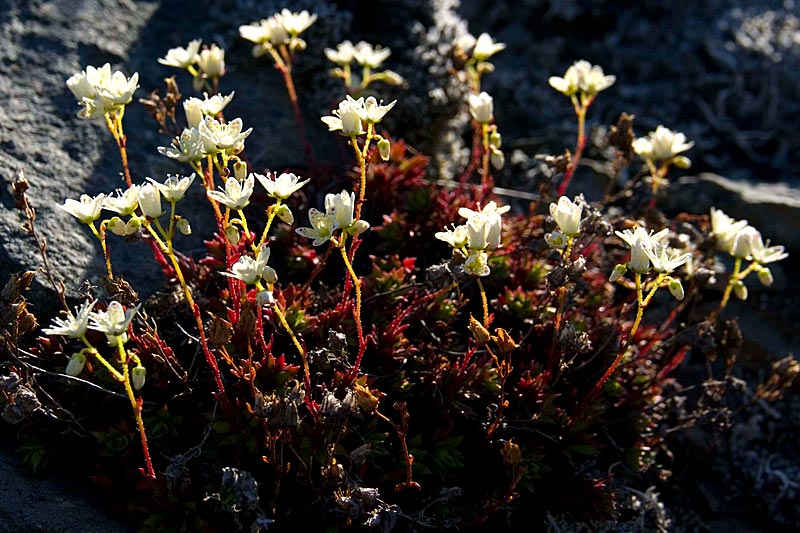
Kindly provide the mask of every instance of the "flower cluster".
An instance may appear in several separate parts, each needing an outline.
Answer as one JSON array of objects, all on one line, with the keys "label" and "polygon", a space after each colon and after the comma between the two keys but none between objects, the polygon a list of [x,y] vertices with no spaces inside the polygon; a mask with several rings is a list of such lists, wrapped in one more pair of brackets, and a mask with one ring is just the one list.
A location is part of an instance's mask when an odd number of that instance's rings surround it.
[{"label": "flower cluster", "polygon": [[355,236],[360,234],[367,230],[370,226],[368,222],[355,219],[354,214],[355,201],[355,193],[344,190],[337,194],[327,194],[324,201],[325,211],[322,212],[314,208],[309,209],[309,220],[312,227],[302,227],[295,230],[300,235],[307,238],[313,239],[313,245],[318,246],[332,239],[334,231],[340,230],[344,233]]},{"label": "flower cluster", "polygon": [[506,44],[496,42],[488,33],[482,33],[477,39],[471,34],[467,33],[455,40],[454,47],[458,53],[469,57],[476,62],[485,62],[492,56],[506,48]]},{"label": "flower cluster", "polygon": [[552,247],[558,249],[564,249],[569,241],[580,233],[583,204],[579,202],[574,202],[565,196],[559,198],[558,203],[551,203],[549,207],[550,214],[558,226],[558,230],[545,235],[546,242]]},{"label": "flower cluster", "polygon": [[317,19],[317,14],[311,14],[306,10],[296,13],[284,9],[279,13],[275,14],[268,18],[239,27],[239,32],[241,37],[256,44],[252,50],[253,57],[259,57],[271,51],[276,47],[287,46],[292,52],[305,50],[307,44],[298,35],[308,29]]},{"label": "flower cluster", "polygon": [[584,60],[579,60],[569,67],[563,77],[551,76],[548,81],[551,87],[569,97],[580,94],[586,97],[594,97],[600,92],[610,87],[616,81],[616,77],[612,75],[605,75],[601,67],[594,65]]},{"label": "flower cluster", "polygon": [[[331,71],[331,76],[343,79],[346,86],[349,90],[362,90],[375,81],[382,81],[391,85],[401,85],[406,81],[398,74],[390,69],[376,72],[372,70],[379,68],[391,53],[391,49],[378,46],[362,41],[354,45],[348,39],[337,45],[336,49],[326,48],[324,51],[326,58],[338,66]],[[352,69],[353,62],[363,68],[360,78],[353,74]]]},{"label": "flower cluster", "polygon": [[186,47],[177,47],[169,50],[164,58],[159,58],[158,62],[165,65],[188,70],[193,77],[193,88],[199,91],[210,81],[215,86],[220,77],[226,73],[225,56],[225,50],[214,44],[201,50],[202,39],[192,40]]},{"label": "flower cluster", "polygon": [[445,242],[464,258],[464,268],[469,274],[482,277],[490,274],[490,269],[488,265],[488,252],[495,250],[500,246],[502,223],[501,215],[509,210],[510,206],[498,207],[493,200],[481,209],[475,210],[464,208],[459,209],[459,215],[467,219],[466,223],[435,234],[436,238]]},{"label": "flower cluster", "polygon": [[688,168],[691,163],[689,159],[679,154],[688,150],[694,145],[694,142],[687,142],[684,134],[673,131],[659,124],[655,131],[649,132],[647,137],[636,138],[632,143],[632,147],[635,153],[641,157],[652,162],[671,162],[680,168]]},{"label": "flower cluster", "polygon": [[83,107],[78,116],[88,118],[114,113],[121,109],[132,100],[133,94],[138,87],[138,73],[135,73],[129,78],[119,71],[112,72],[110,64],[106,63],[100,69],[88,65],[85,70],[70,77],[66,82],[67,86]]}]

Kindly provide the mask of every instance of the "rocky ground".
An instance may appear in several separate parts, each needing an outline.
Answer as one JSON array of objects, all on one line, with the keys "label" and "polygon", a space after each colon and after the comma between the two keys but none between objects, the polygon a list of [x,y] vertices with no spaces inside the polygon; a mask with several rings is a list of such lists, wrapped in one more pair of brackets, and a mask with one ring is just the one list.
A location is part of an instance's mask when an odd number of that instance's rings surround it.
[{"label": "rocky ground", "polygon": [[[641,135],[661,124],[686,133],[694,142],[692,175],[676,181],[668,210],[704,213],[714,204],[737,218],[747,218],[777,243],[786,244],[795,258],[800,251],[800,139],[795,132],[800,103],[796,97],[800,64],[800,18],[792,0],[676,2],[635,1],[615,3],[614,9],[598,0],[459,1],[455,0],[304,1],[291,3],[293,8],[308,7],[321,17],[308,33],[309,47],[296,71],[310,136],[320,158],[337,159],[336,149],[317,117],[327,113],[337,98],[320,51],[345,39],[373,41],[393,48],[389,66],[407,78],[410,88],[387,91],[384,98],[400,100],[387,128],[435,158],[442,178],[463,158],[463,126],[467,123],[457,90],[439,58],[455,36],[486,31],[509,46],[495,61],[497,69],[483,87],[495,97],[496,115],[510,163],[499,184],[512,188],[526,188],[540,175],[532,155],[542,152],[558,153],[574,142],[574,117],[566,99],[547,86],[547,77],[562,74],[575,59],[588,59],[617,76],[617,83],[592,107],[589,123],[598,134],[623,111],[636,113],[635,131]],[[192,2],[185,0],[6,0],[0,4],[0,171],[0,282],[16,271],[36,268],[39,262],[31,242],[17,229],[20,221],[6,186],[21,169],[29,179],[40,231],[47,236],[53,269],[74,293],[86,278],[96,283],[101,267],[98,244],[55,205],[83,193],[107,192],[120,185],[118,151],[101,123],[76,118],[77,106],[63,81],[86,65],[108,62],[127,73],[140,72],[140,98],[162,86],[162,78],[176,74],[189,93],[188,76],[155,63],[168,49],[198,37],[225,47],[230,72],[223,80],[224,91],[237,91],[230,110],[255,130],[248,142],[249,161],[257,168],[279,169],[303,165],[303,148],[294,141],[294,123],[280,78],[265,59],[253,59],[235,31],[239,24],[267,16],[285,4],[273,1],[239,0]],[[758,311],[744,333],[776,359],[799,348],[797,263],[792,258],[776,276],[776,291],[760,291],[748,309]],[[41,510],[42,516],[29,515],[28,530],[75,531],[76,521],[46,522],[84,504],[66,504],[59,484],[29,486],[13,481],[13,489],[23,500],[0,494],[0,516],[20,521],[19,506]],[[155,147],[166,144],[140,106],[131,106],[125,120],[135,181],[180,170],[157,152]],[[140,247],[114,246],[111,255],[137,290],[149,295],[160,287],[161,278],[153,262],[139,262]],[[32,298],[44,316],[53,312],[51,294],[40,284]],[[209,221],[191,219],[197,235],[204,235]],[[20,477],[13,467],[0,474],[6,481]],[[589,147],[588,162],[601,155]],[[202,247],[195,238],[187,247]]]}]

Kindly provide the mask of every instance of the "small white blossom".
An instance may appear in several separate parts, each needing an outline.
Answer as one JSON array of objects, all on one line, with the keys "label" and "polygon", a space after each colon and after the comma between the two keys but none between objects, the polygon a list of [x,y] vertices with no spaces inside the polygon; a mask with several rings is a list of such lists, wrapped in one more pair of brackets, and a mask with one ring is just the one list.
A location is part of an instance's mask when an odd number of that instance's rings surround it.
[{"label": "small white blossom", "polygon": [[201,44],[201,39],[195,39],[188,44],[186,48],[178,47],[169,49],[165,57],[157,59],[159,63],[165,65],[185,69],[197,62],[199,58],[198,54]]},{"label": "small white blossom", "polygon": [[634,152],[644,158],[656,161],[663,161],[671,159],[677,155],[690,149],[694,144],[694,142],[686,142],[686,136],[682,133],[675,132],[659,124],[655,131],[649,132],[647,137],[638,138],[633,141],[632,146]]},{"label": "small white blossom", "polygon": [[369,228],[369,224],[365,221],[361,220],[355,220],[354,216],[355,196],[354,192],[343,191],[338,194],[327,194],[325,200],[326,213],[331,213],[335,221],[335,226],[352,235],[357,235],[364,232]]},{"label": "small white blossom", "polygon": [[758,233],[756,238],[751,243],[750,253],[754,261],[760,264],[765,264],[774,262],[785,259],[789,255],[784,252],[784,246],[769,246],[764,244],[760,233]]},{"label": "small white blossom", "polygon": [[493,99],[487,92],[482,92],[478,95],[470,94],[468,100],[470,114],[474,120],[481,124],[489,124],[493,119]]},{"label": "small white blossom", "polygon": [[167,202],[178,202],[185,196],[186,190],[190,187],[196,176],[194,173],[190,176],[186,177],[182,177],[178,175],[169,175],[164,183],[160,183],[150,178],[146,179],[157,188]]},{"label": "small white blossom", "polygon": [[320,119],[329,127],[329,131],[341,131],[341,134],[348,137],[360,135],[364,133],[362,122],[363,109],[364,107],[363,98],[355,100],[347,94],[345,99],[340,102],[337,109],[332,111],[333,116],[325,116]]},{"label": "small white blossom", "polygon": [[660,244],[655,244],[645,249],[655,271],[661,273],[670,273],[687,262],[691,257],[692,253],[682,253],[676,250],[669,249],[665,246]]},{"label": "small white blossom", "polygon": [[106,196],[102,203],[102,207],[107,210],[123,215],[131,215],[136,209],[138,205],[138,185],[133,185],[124,191],[117,189],[116,196],[110,195]]},{"label": "small white blossom", "polygon": [[202,100],[194,97],[191,97],[184,100],[183,105],[188,127],[191,128],[197,128],[203,120],[204,116]]},{"label": "small white blossom", "polygon": [[502,43],[495,42],[487,33],[482,33],[477,39],[472,50],[472,57],[479,61],[484,61],[493,55],[505,49],[506,45]]},{"label": "small white blossom", "polygon": [[374,69],[379,67],[391,54],[391,50],[388,48],[383,48],[379,46],[374,47],[370,44],[362,41],[355,45],[353,53],[353,57],[356,62],[363,67]]},{"label": "small white blossom", "polygon": [[208,191],[207,196],[231,209],[238,210],[248,205],[250,197],[254,188],[254,178],[252,174],[241,184],[233,175],[226,180],[224,191],[221,187],[219,191]]},{"label": "small white blossom", "polygon": [[499,247],[502,227],[502,220],[500,215],[508,211],[510,206],[497,207],[496,202],[492,201],[478,211],[474,211],[468,208],[460,208],[458,214],[467,219],[467,231],[470,237],[468,246],[472,249],[483,249],[493,250]]},{"label": "small white blossom", "polygon": [[351,41],[346,40],[338,44],[336,49],[326,48],[324,51],[326,57],[334,63],[340,66],[346,66],[351,64],[354,60],[356,50]]},{"label": "small white blossom", "polygon": [[396,100],[386,105],[378,104],[377,100],[371,96],[364,100],[360,98],[356,103],[360,104],[358,111],[360,118],[365,122],[374,124],[380,122],[389,110],[393,108],[396,103]]},{"label": "small white blossom", "polygon": [[722,210],[718,210],[712,207],[710,217],[712,229],[712,234],[715,236],[717,249],[723,251],[729,251],[731,247],[734,238],[738,232],[745,228],[748,224],[746,220],[737,221],[726,215]]},{"label": "small white blossom", "polygon": [[272,291],[264,290],[258,292],[256,296],[256,302],[259,307],[262,307],[268,305],[272,305],[275,301]]},{"label": "small white blossom", "polygon": [[128,327],[138,310],[139,306],[130,308],[126,311],[120,303],[116,301],[112,301],[108,306],[106,311],[92,312],[89,316],[90,321],[89,328],[95,330],[105,333],[108,336],[121,336],[126,333]]},{"label": "small white blossom", "polygon": [[743,259],[751,259],[752,251],[760,242],[763,249],[763,242],[760,232],[751,226],[746,226],[735,235],[732,240],[729,252],[735,257]]},{"label": "small white blossom", "polygon": [[240,26],[239,31],[241,37],[257,44],[252,48],[252,56],[259,57],[268,52],[271,48],[285,43],[289,40],[289,36],[284,26],[280,13],[266,19],[246,25]]},{"label": "small white blossom", "polygon": [[73,338],[80,338],[85,335],[88,324],[89,315],[97,300],[90,301],[86,300],[80,306],[75,308],[75,313],[67,312],[67,317],[64,319],[56,317],[52,320],[53,326],[42,330],[46,335],[61,335]]},{"label": "small white blossom", "polygon": [[558,249],[565,249],[568,241],[568,236],[558,231],[553,231],[555,232],[545,234],[545,240],[548,245],[553,248]]},{"label": "small white blossom", "polygon": [[209,97],[207,93],[204,93],[204,100],[201,101],[201,109],[204,114],[215,117],[221,113],[226,106],[231,102],[235,93],[233,90],[229,95],[225,96],[219,94]]},{"label": "small white blossom", "polygon": [[549,207],[550,213],[562,233],[570,237],[575,237],[580,232],[582,209],[582,204],[573,203],[569,198],[563,196],[559,198],[558,203],[551,203]]},{"label": "small white blossom", "polygon": [[199,69],[209,78],[213,78],[221,76],[225,73],[225,50],[213,43],[209,48],[200,51],[197,61]]},{"label": "small white blossom", "polygon": [[197,162],[206,157],[205,145],[201,136],[198,128],[185,128],[180,136],[175,138],[170,146],[166,147],[158,147],[159,153],[166,156],[181,162]]},{"label": "small white blossom", "polygon": [[463,248],[467,245],[469,238],[466,225],[461,225],[452,227],[454,228],[449,230],[446,227],[444,232],[436,232],[434,237],[445,242],[455,249],[459,249]]},{"label": "small white blossom", "polygon": [[199,126],[198,130],[204,146],[204,150],[209,154],[220,152],[225,152],[229,154],[235,154],[241,152],[244,148],[244,141],[252,131],[252,128],[242,132],[243,123],[241,119],[237,118],[227,123],[223,123],[211,116],[206,116]]},{"label": "small white blossom", "polygon": [[98,219],[100,215],[106,195],[102,193],[93,197],[82,193],[79,201],[72,199],[66,199],[63,205],[58,206],[63,210],[77,218],[82,223],[88,224]]},{"label": "small white blossom", "polygon": [[317,19],[317,14],[311,14],[306,10],[301,11],[296,13],[292,12],[287,9],[282,9],[280,14],[285,31],[291,36],[296,36],[310,27]]},{"label": "small white blossom", "polygon": [[131,101],[133,94],[138,87],[138,73],[134,73],[129,79],[122,72],[116,71],[112,72],[110,64],[106,63],[102,67],[98,68],[87,66],[86,70],[70,77],[66,82],[68,87],[84,108],[79,114],[83,119],[116,111]]},{"label": "small white blossom", "polygon": [[282,204],[276,208],[276,215],[280,220],[289,225],[293,224],[294,220],[294,216],[292,212],[286,204]]},{"label": "small white blossom", "polygon": [[634,230],[627,229],[623,232],[615,232],[617,236],[627,243],[631,249],[631,257],[629,266],[635,273],[642,274],[649,272],[650,268],[650,258],[648,253],[654,246],[663,245],[669,231],[667,227],[655,234],[651,231],[649,234],[643,227],[635,227]]},{"label": "small white blossom", "polygon": [[477,250],[470,250],[464,264],[464,268],[469,274],[482,277],[490,275],[490,269],[488,265],[488,256],[486,252],[481,252]]},{"label": "small white blossom", "polygon": [[162,215],[163,211],[161,205],[161,195],[158,189],[151,183],[148,183],[139,187],[138,194],[139,206],[144,216],[152,219],[156,219]]},{"label": "small white blossom", "polygon": [[277,178],[273,178],[272,174],[264,175],[253,173],[252,175],[261,183],[266,190],[269,196],[279,199],[284,200],[288,198],[303,186],[311,180],[308,179],[301,181],[299,177],[292,173],[282,173]]},{"label": "small white blossom", "polygon": [[255,258],[243,254],[231,267],[231,272],[223,272],[224,275],[240,280],[249,285],[254,284],[260,280],[264,280],[267,284],[274,284],[277,280],[277,275],[274,269],[266,265],[270,255],[270,250],[268,246],[262,244]]},{"label": "small white blossom", "polygon": [[333,232],[337,229],[335,219],[333,213],[323,213],[312,207],[309,211],[309,220],[312,227],[302,227],[295,230],[299,235],[308,238],[313,239],[313,246],[318,246],[328,241],[332,236]]},{"label": "small white blossom", "polygon": [[614,75],[605,75],[601,67],[594,65],[584,60],[579,60],[568,68],[563,78],[555,76],[549,78],[549,84],[558,91],[570,97],[574,95],[580,91],[590,96],[594,96],[601,91],[613,85],[616,79]]}]

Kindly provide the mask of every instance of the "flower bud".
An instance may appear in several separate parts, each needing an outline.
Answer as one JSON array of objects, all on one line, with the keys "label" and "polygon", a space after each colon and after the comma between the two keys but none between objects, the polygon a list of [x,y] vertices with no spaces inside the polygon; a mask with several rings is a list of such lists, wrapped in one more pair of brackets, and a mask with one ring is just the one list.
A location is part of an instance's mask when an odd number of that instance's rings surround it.
[{"label": "flower bud", "polygon": [[293,214],[289,207],[284,204],[282,204],[276,207],[276,215],[280,220],[289,225],[293,224],[294,220]]},{"label": "flower bud", "polygon": [[133,368],[131,372],[131,379],[134,390],[140,390],[144,386],[146,378],[146,368],[140,365]]},{"label": "flower bud", "polygon": [[518,345],[511,337],[505,329],[501,328],[497,328],[496,333],[496,337],[493,339],[496,343],[500,351],[505,354],[509,353],[515,349]]},{"label": "flower bud", "polygon": [[502,151],[493,147],[491,150],[490,161],[492,165],[495,169],[500,170],[504,167],[505,161],[504,155]]},{"label": "flower bud", "polygon": [[161,203],[161,193],[155,186],[150,183],[147,183],[139,188],[138,196],[139,198],[139,206],[145,216],[152,219],[158,218],[162,214]]},{"label": "flower bud", "polygon": [[554,232],[546,234],[544,238],[547,244],[551,247],[557,249],[564,249],[568,241],[567,236],[562,233],[558,231],[554,231]]},{"label": "flower bud", "polygon": [[356,220],[350,228],[346,230],[348,234],[354,236],[359,235],[371,227],[368,222],[361,220]]},{"label": "flower bud", "polygon": [[389,139],[382,138],[377,144],[380,156],[383,161],[389,161],[391,147]]},{"label": "flower bud", "polygon": [[272,291],[263,290],[258,292],[256,296],[256,302],[259,307],[262,307],[268,305],[272,305],[275,301]]},{"label": "flower bud", "polygon": [[626,273],[627,269],[626,265],[622,264],[617,264],[609,277],[609,281],[612,283],[616,282],[619,279]]},{"label": "flower bud", "polygon": [[491,146],[499,149],[501,147],[502,143],[502,137],[500,133],[496,131],[491,132],[491,133],[489,137],[489,142]]},{"label": "flower bud", "polygon": [[769,268],[763,267],[758,272],[758,278],[762,285],[769,287],[773,284],[774,280]]},{"label": "flower bud", "polygon": [[191,235],[192,231],[190,223],[187,219],[182,218],[177,221],[176,226],[180,233],[186,236]]},{"label": "flower bud", "polygon": [[203,104],[201,100],[192,97],[184,101],[183,105],[189,129],[198,127],[204,116],[203,111]]},{"label": "flower bud", "polygon": [[115,216],[110,219],[107,224],[107,229],[114,234],[119,236],[123,236],[127,235],[127,226],[125,222],[119,217]]},{"label": "flower bud", "polygon": [[228,226],[225,230],[226,239],[232,244],[234,245],[238,243],[240,238],[240,233],[236,228],[232,226]]},{"label": "flower bud", "polygon": [[84,368],[86,361],[86,356],[81,353],[74,353],[71,357],[69,362],[66,367],[65,371],[67,375],[73,376],[77,376],[81,373]]},{"label": "flower bud", "polygon": [[671,279],[668,285],[669,290],[673,297],[674,297],[678,300],[683,300],[685,295],[684,290],[681,283],[679,279]]},{"label": "flower bud", "polygon": [[405,79],[397,73],[391,70],[386,70],[381,73],[381,77],[384,82],[390,85],[401,85],[405,84]]},{"label": "flower bud", "polygon": [[738,299],[742,300],[746,300],[748,295],[748,290],[745,284],[741,280],[734,285],[733,290],[734,294]]},{"label": "flower bud", "polygon": [[491,337],[491,336],[487,329],[476,319],[471,315],[470,315],[468,327],[474,339],[478,345],[482,346],[488,343]]},{"label": "flower bud", "polygon": [[691,161],[687,156],[679,155],[674,157],[672,162],[675,167],[682,169],[687,169],[691,167]]},{"label": "flower bud", "polygon": [[233,166],[235,178],[240,182],[244,182],[247,177],[248,171],[247,164],[243,161],[237,161]]},{"label": "flower bud", "polygon": [[650,271],[650,260],[646,250],[646,246],[641,240],[637,240],[631,248],[631,258],[629,264],[630,269],[639,274],[644,274]]},{"label": "flower bud", "polygon": [[481,124],[489,124],[493,118],[493,98],[485,92],[483,92],[478,95],[470,94],[468,98],[469,111],[474,120]]}]

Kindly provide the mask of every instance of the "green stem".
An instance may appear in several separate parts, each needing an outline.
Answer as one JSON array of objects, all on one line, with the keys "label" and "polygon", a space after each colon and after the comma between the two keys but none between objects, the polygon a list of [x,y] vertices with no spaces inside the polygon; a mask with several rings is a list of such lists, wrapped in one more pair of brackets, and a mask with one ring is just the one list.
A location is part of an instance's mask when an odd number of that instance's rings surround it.
[{"label": "green stem", "polygon": [[110,255],[108,251],[105,236],[105,227],[101,222],[101,227],[102,231],[98,231],[93,222],[89,223],[88,225],[93,233],[99,240],[102,248],[105,260],[105,261],[109,279],[113,279],[112,266],[111,267]]},{"label": "green stem", "polygon": [[357,374],[366,346],[361,319],[361,309],[362,297],[361,293],[360,280],[354,271],[351,261],[345,249],[346,237],[344,234],[338,246],[347,270],[350,276],[354,286],[356,295],[355,307],[353,313],[355,323],[359,342],[359,350],[357,358],[352,371],[353,375]]},{"label": "green stem", "polygon": [[282,199],[278,198],[275,204],[268,208],[268,217],[267,222],[257,246],[256,250],[266,243],[268,236],[269,230],[281,204],[281,200]]}]

